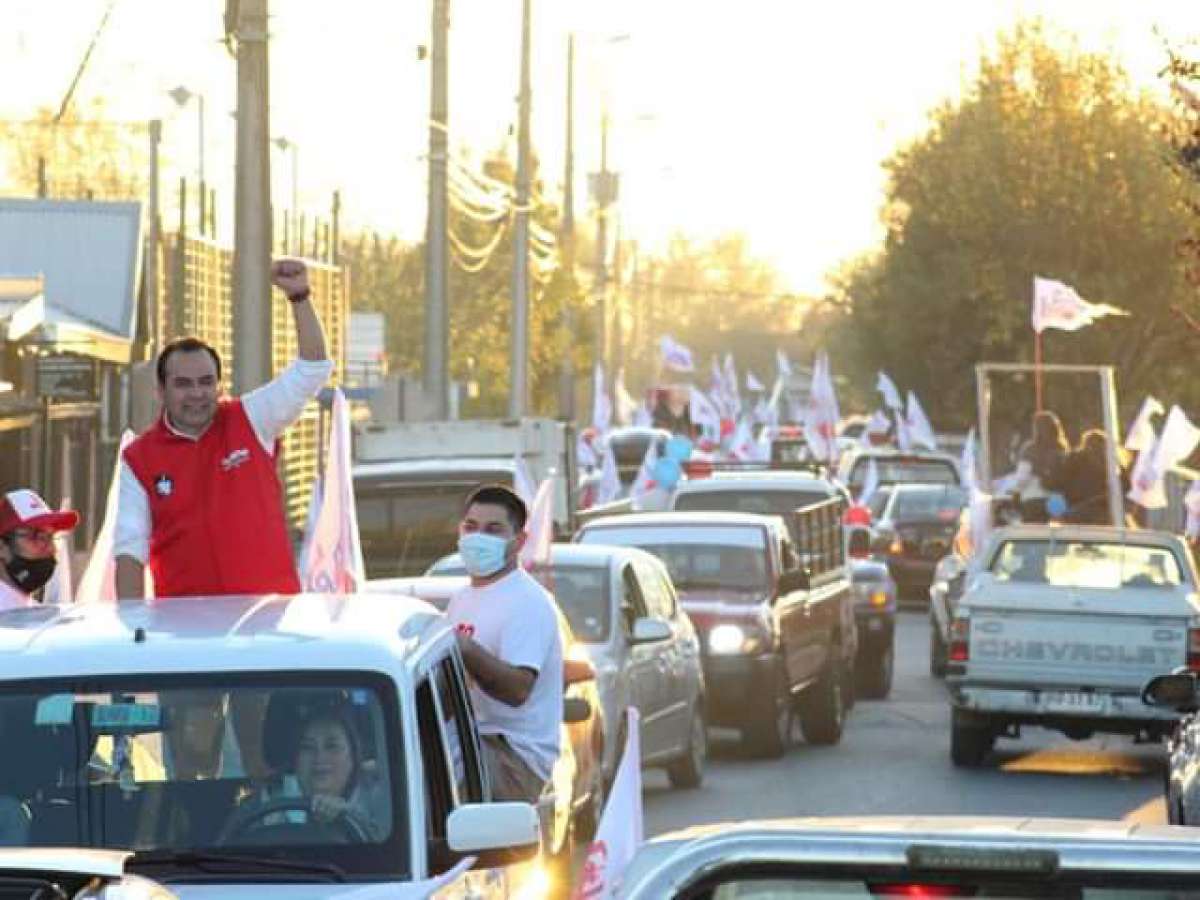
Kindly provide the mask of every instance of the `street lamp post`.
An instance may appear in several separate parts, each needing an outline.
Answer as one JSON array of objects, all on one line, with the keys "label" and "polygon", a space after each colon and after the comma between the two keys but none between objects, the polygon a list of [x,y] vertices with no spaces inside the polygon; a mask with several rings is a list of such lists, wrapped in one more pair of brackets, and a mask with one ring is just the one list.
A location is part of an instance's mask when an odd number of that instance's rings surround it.
[{"label": "street lamp post", "polygon": [[289,230],[290,240],[289,253],[296,253],[300,244],[298,198],[298,147],[296,142],[281,136],[273,140],[274,145],[284,153],[290,150],[291,160],[291,208],[289,220]]},{"label": "street lamp post", "polygon": [[197,100],[198,118],[198,148],[199,210],[200,232],[202,236],[206,233],[208,220],[206,179],[205,172],[205,102],[203,94],[191,91],[181,84],[169,92],[169,96],[182,108],[193,98]]}]

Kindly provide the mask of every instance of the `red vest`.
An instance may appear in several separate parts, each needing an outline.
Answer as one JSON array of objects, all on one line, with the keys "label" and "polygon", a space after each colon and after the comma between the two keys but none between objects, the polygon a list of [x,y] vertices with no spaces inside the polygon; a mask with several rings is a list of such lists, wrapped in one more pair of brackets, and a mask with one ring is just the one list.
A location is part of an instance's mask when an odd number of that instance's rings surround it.
[{"label": "red vest", "polygon": [[147,494],[151,519],[149,562],[157,596],[298,593],[300,586],[282,508],[281,492],[273,458],[264,450],[239,400],[221,400],[212,424],[198,440],[178,436],[165,426],[165,416],[126,447],[123,457]]}]

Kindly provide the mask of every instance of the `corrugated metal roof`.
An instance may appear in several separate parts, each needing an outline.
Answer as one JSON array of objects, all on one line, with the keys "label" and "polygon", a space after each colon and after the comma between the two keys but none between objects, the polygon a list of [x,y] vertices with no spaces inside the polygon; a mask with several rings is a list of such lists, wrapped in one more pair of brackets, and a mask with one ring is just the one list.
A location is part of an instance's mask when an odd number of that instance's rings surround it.
[{"label": "corrugated metal roof", "polygon": [[19,199],[0,199],[0,274],[41,274],[45,281],[45,298],[54,308],[130,341],[133,337],[141,261],[141,204],[133,202],[105,202]]}]

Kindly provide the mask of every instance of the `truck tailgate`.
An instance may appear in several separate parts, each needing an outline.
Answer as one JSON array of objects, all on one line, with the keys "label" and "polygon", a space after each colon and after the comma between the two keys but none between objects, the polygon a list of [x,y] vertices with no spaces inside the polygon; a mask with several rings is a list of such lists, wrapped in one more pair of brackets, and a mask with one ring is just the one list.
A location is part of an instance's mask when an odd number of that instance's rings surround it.
[{"label": "truck tailgate", "polygon": [[1180,597],[1171,593],[1144,603],[1145,595],[1118,604],[1111,595],[1089,598],[1086,591],[1073,594],[1069,609],[1062,603],[1052,603],[1050,609],[1037,609],[1033,603],[972,602],[969,607],[969,657],[964,675],[964,682],[1034,687],[1094,688],[1138,693],[1149,678],[1186,664],[1191,613],[1180,609]]}]

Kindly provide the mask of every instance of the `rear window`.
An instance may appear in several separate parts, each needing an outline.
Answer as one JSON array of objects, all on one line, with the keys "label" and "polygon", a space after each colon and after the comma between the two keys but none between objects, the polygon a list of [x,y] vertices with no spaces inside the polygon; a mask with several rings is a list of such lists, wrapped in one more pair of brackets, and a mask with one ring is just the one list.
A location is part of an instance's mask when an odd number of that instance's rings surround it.
[{"label": "rear window", "polygon": [[[959,485],[959,480],[955,466],[950,461],[942,459],[912,457],[896,458],[884,456],[873,457],[877,466],[879,482],[883,483],[902,484],[936,484]],[[864,456],[857,459],[852,466],[849,483],[855,491],[864,483],[869,467],[870,458]]]},{"label": "rear window", "polygon": [[897,520],[921,522],[955,522],[967,501],[966,492],[960,488],[948,486],[940,489],[901,490],[897,495],[892,511],[892,518]]},{"label": "rear window", "polygon": [[828,500],[832,496],[828,492],[785,490],[766,490],[749,487],[743,490],[690,491],[677,495],[673,508],[678,511],[702,511],[747,513],[769,515],[789,516],[797,509]]},{"label": "rear window", "polygon": [[1184,577],[1179,561],[1171,551],[1163,548],[1100,542],[1071,542],[1036,540],[1020,540],[1004,542],[994,555],[990,568],[997,581],[1032,584],[1044,584],[1058,587],[1100,589],[1119,589],[1124,587],[1171,588],[1182,584]]},{"label": "rear window", "polygon": [[658,443],[661,452],[665,443],[657,435],[643,434],[632,434],[621,436],[615,436],[610,439],[610,444],[616,463],[621,467],[628,467],[639,466],[643,462],[652,439]]}]

